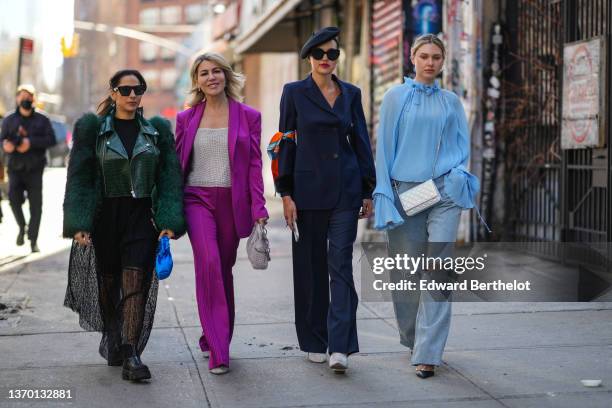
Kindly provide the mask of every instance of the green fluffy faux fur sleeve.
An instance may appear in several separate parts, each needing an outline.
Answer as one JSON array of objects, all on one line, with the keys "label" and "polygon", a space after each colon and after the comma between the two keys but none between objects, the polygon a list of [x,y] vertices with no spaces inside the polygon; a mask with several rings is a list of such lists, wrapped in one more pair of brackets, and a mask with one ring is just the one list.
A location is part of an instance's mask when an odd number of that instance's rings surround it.
[{"label": "green fluffy faux fur sleeve", "polygon": [[169,122],[161,117],[153,117],[149,121],[159,132],[157,146],[160,151],[160,158],[157,178],[155,190],[153,194],[154,220],[157,227],[160,231],[166,229],[172,230],[177,238],[184,234],[186,230],[186,226],[183,209],[183,186],[182,175],[178,159],[176,152],[174,139]]},{"label": "green fluffy faux fur sleeve", "polygon": [[95,146],[99,123],[98,117],[92,113],[87,113],[76,122],[73,134],[73,147],[70,154],[63,207],[64,214],[63,225],[63,236],[70,239],[79,231],[88,232],[92,231],[96,210],[99,203],[101,190],[99,177],[97,177],[97,166],[95,154]]}]

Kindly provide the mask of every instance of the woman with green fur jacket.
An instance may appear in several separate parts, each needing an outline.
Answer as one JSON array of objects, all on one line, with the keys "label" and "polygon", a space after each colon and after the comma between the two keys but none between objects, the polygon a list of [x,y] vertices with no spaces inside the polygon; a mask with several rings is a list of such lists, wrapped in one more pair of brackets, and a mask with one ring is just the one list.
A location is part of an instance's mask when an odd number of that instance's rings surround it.
[{"label": "woman with green fur jacket", "polygon": [[74,145],[70,157],[64,203],[63,236],[74,239],[70,259],[68,286],[64,304],[78,313],[81,326],[87,330],[99,331],[103,333],[99,351],[111,366],[123,365],[122,378],[135,381],[151,378],[149,368],[139,360],[152,328],[157,296],[158,282],[154,272],[154,266],[157,241],[164,235],[174,238],[184,234],[186,228],[183,214],[182,177],[169,123],[161,118],[144,119],[139,105],[147,84],[141,74],[134,70],[121,70],[110,79],[110,95],[98,106],[98,114],[88,113],[75,124]]}]

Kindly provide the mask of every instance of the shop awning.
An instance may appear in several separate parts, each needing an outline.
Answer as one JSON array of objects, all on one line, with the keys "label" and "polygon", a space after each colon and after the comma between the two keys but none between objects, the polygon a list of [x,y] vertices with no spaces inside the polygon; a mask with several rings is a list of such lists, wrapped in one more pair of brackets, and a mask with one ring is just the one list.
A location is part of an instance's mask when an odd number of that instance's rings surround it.
[{"label": "shop awning", "polygon": [[302,0],[280,0],[260,17],[243,33],[236,40],[235,53],[239,54],[257,52],[297,52],[299,47],[298,40],[295,34],[295,24],[292,20],[282,21],[288,15],[299,5]]}]

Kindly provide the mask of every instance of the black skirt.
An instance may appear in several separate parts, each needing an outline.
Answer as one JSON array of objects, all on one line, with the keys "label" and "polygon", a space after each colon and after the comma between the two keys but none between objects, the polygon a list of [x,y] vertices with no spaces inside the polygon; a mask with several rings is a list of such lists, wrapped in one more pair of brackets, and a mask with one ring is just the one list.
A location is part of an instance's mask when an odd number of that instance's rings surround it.
[{"label": "black skirt", "polygon": [[96,255],[104,273],[110,273],[105,270],[110,267],[113,271],[119,271],[125,267],[137,267],[148,271],[153,269],[158,235],[152,221],[151,198],[145,198],[135,199],[130,197],[104,198],[100,215],[95,224],[92,238],[96,251]]},{"label": "black skirt", "polygon": [[[114,285],[109,289],[108,280],[109,274],[115,282],[120,282],[123,268],[128,267],[139,268],[143,270],[144,281],[142,286],[144,294],[142,325],[136,347],[138,354],[142,353],[152,330],[158,290],[158,280],[154,271],[154,265],[158,234],[152,222],[151,199],[134,199],[130,197],[105,198],[100,213],[95,221],[92,236],[92,245],[83,247],[74,242],[70,253],[68,284],[64,304],[79,314],[79,324],[85,330],[103,332],[99,352],[107,361],[116,353],[120,340],[121,315],[120,310],[123,303],[121,285]],[[103,307],[104,299],[110,298],[115,307],[109,314],[109,307]]]}]

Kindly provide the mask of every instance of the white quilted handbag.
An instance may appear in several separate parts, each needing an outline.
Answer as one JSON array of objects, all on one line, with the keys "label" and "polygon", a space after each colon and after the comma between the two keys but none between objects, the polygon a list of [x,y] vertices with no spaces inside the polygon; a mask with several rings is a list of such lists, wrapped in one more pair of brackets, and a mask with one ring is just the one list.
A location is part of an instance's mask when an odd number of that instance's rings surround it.
[{"label": "white quilted handbag", "polygon": [[256,223],[247,241],[247,252],[248,258],[254,269],[267,269],[270,258],[269,251],[270,253],[269,242],[267,238],[267,230],[263,224]]},{"label": "white quilted handbag", "polygon": [[440,194],[432,178],[426,181],[398,195],[403,208],[408,216],[413,216],[425,210],[439,202],[441,198]]},{"label": "white quilted handbag", "polygon": [[437,187],[433,179],[441,143],[442,136],[441,134],[437,146],[435,158],[432,170],[432,177],[428,180],[417,185],[400,194],[397,187],[397,183],[394,179],[392,182],[396,190],[401,203],[402,207],[408,216],[413,216],[433,206],[441,200],[441,196]]}]

